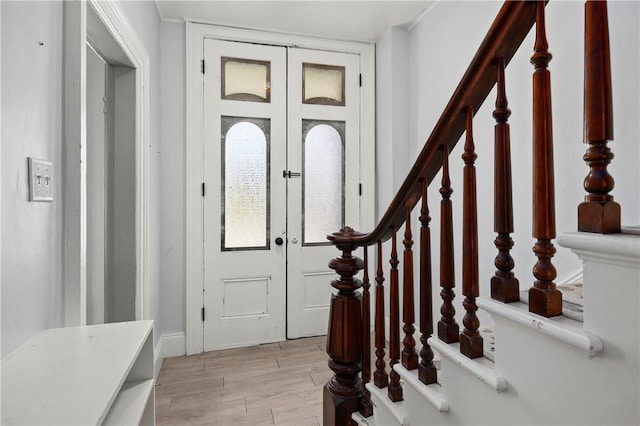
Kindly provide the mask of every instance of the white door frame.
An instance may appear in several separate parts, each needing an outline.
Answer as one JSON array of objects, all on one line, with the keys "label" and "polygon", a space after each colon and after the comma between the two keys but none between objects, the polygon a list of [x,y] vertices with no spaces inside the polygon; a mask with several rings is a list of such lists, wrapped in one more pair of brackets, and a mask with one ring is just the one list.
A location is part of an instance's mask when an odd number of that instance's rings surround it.
[{"label": "white door frame", "polygon": [[64,1],[65,13],[65,125],[65,172],[64,221],[65,255],[64,273],[65,279],[64,326],[86,325],[86,118],[86,45],[88,33],[95,38],[103,39],[111,45],[103,52],[110,60],[112,55],[119,63],[135,68],[135,152],[136,156],[135,187],[136,295],[136,320],[150,318],[148,287],[148,167],[149,111],[149,56],[144,46],[112,0]]},{"label": "white door frame", "polygon": [[360,124],[361,144],[360,158],[363,187],[360,199],[361,223],[362,229],[372,229],[374,225],[375,183],[375,44],[368,42],[338,41],[309,37],[218,26],[187,21],[186,26],[186,152],[185,159],[186,259],[185,272],[186,351],[187,355],[203,352],[203,335],[204,331],[201,310],[203,303],[204,262],[203,247],[203,202],[202,191],[203,167],[203,138],[202,117],[197,113],[202,110],[203,100],[201,65],[204,38],[215,38],[224,40],[286,46],[359,54],[361,59],[362,80]]}]

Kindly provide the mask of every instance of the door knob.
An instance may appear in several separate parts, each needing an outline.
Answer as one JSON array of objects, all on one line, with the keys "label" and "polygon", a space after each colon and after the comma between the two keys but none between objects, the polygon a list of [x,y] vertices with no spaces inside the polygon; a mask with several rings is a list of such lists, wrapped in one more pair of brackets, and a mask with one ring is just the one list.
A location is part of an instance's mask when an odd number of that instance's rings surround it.
[{"label": "door knob", "polygon": [[283,244],[283,238],[279,237],[278,236],[275,240],[275,244],[279,246]]}]

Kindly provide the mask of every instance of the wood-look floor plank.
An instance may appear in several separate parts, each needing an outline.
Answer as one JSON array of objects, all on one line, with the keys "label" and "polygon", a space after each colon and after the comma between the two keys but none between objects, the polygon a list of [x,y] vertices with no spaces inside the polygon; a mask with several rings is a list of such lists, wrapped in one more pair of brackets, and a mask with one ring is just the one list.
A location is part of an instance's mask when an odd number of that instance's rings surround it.
[{"label": "wood-look floor plank", "polygon": [[332,374],[327,365],[327,356],[324,350],[326,338],[321,336],[271,344],[209,352],[188,357],[167,358],[163,363],[156,387],[156,421],[158,425],[247,425],[258,426],[275,424],[300,426],[309,425],[319,426],[322,422],[322,387]]}]

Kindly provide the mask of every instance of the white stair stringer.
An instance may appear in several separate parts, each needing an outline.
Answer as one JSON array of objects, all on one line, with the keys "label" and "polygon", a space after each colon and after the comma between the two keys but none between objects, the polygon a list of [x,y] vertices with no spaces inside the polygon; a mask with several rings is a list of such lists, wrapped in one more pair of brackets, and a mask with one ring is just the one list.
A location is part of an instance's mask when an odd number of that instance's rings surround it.
[{"label": "white stair stringer", "polygon": [[474,377],[491,388],[496,391],[502,391],[507,388],[507,383],[504,377],[497,372],[493,367],[493,362],[485,357],[472,360],[460,353],[459,348],[459,343],[451,344],[447,344],[436,337],[432,337],[427,340],[431,348],[439,352],[443,358],[447,358],[450,362],[457,365],[470,373]]},{"label": "white stair stringer", "polygon": [[418,370],[408,370],[401,364],[396,364],[393,369],[398,373],[405,384],[403,388],[405,405],[409,405],[408,396],[410,391],[412,390],[419,395],[418,400],[422,401],[426,400],[437,410],[440,412],[449,412],[449,405],[441,390],[441,385],[438,383],[427,385],[423,384],[419,379],[418,374]]},{"label": "white stair stringer", "polygon": [[561,316],[550,318],[546,318],[529,312],[527,304],[521,303],[515,303],[507,304],[484,298],[478,298],[477,303],[478,307],[490,313],[494,319],[498,317],[514,322],[526,328],[530,328],[557,341],[568,345],[582,352],[589,357],[594,356],[603,349],[603,342],[598,336],[583,330],[582,323],[570,318]]},{"label": "white stair stringer", "polygon": [[[359,424],[372,426],[403,425],[418,426],[441,425],[621,425],[640,424],[640,308],[640,235],[604,235],[576,233],[559,237],[558,243],[573,250],[583,260],[584,314],[583,321],[565,317],[545,318],[529,312],[525,303],[505,304],[479,297],[478,306],[492,315],[495,322],[495,361],[484,358],[470,360],[460,353],[458,344],[448,345],[433,337],[429,341],[430,346],[442,356],[437,384],[426,386],[419,382],[415,371],[408,371],[399,364],[394,367],[401,377],[405,401],[392,404],[388,399],[386,389],[378,389],[372,384],[368,384],[374,403],[374,416],[364,419],[355,415]],[[519,277],[523,291],[529,286],[524,278]]]},{"label": "white stair stringer", "polygon": [[[387,426],[400,426],[409,424],[405,422],[405,401],[393,402],[388,398],[387,388],[380,389],[372,383],[367,383],[365,387],[369,390],[374,408],[374,416],[364,419],[363,417],[364,422],[358,424],[366,425]],[[404,384],[401,380],[401,385],[405,385]]]}]

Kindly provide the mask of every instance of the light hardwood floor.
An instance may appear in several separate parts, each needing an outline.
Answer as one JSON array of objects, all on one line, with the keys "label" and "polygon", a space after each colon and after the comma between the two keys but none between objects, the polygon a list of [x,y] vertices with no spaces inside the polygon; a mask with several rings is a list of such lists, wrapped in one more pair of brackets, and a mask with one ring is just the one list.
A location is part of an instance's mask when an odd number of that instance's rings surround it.
[{"label": "light hardwood floor", "polygon": [[156,386],[156,425],[295,425],[322,425],[322,388],[332,374],[327,365],[328,356],[325,351],[326,336],[321,336],[256,346],[209,352],[198,355],[168,358],[163,362]]}]

